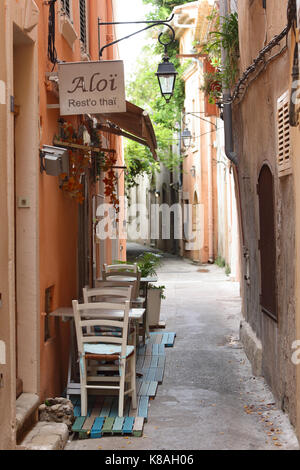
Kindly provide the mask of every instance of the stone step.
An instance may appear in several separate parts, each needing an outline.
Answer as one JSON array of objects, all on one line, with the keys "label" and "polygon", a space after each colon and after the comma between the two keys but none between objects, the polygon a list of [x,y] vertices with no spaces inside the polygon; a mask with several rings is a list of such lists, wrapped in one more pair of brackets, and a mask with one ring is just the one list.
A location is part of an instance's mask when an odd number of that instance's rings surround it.
[{"label": "stone step", "polygon": [[38,418],[39,395],[28,393],[22,393],[16,401],[16,423],[17,443],[19,443],[32,426],[37,422]]},{"label": "stone step", "polygon": [[61,423],[37,422],[33,428],[29,432],[21,443],[20,445],[20,449],[25,450],[44,450],[48,451],[53,450],[63,450],[67,442],[69,435],[67,424]]}]

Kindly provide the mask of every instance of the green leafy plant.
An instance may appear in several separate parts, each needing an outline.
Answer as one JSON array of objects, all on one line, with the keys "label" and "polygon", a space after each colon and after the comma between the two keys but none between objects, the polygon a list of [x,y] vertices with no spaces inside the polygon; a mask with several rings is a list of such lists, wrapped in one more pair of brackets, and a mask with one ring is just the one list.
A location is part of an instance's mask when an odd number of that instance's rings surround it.
[{"label": "green leafy plant", "polygon": [[[230,88],[234,85],[238,71],[239,47],[238,13],[232,13],[225,17],[220,17],[215,9],[209,19],[213,21],[216,29],[208,34],[208,42],[204,45],[203,52],[207,54],[211,64],[216,70],[215,82],[221,84],[223,83],[226,88]],[[222,49],[227,51],[225,64],[222,64],[221,57]],[[211,99],[215,102],[217,98],[214,95],[209,88],[207,92]]]},{"label": "green leafy plant", "polygon": [[219,255],[218,255],[215,261],[215,264],[220,267],[223,268],[225,267],[226,263],[225,259],[223,258]]},{"label": "green leafy plant", "polygon": [[226,263],[225,269],[225,273],[228,277],[231,272],[231,269],[229,265],[227,264]]},{"label": "green leafy plant", "polygon": [[149,252],[145,252],[136,259],[137,265],[141,273],[141,277],[156,276],[157,274],[156,270],[161,264],[161,256],[157,254]]}]

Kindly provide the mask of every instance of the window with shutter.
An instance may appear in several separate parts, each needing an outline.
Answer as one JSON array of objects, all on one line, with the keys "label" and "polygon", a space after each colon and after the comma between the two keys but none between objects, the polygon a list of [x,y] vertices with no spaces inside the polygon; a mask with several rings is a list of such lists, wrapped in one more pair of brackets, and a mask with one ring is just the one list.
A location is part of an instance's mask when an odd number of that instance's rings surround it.
[{"label": "window with shutter", "polygon": [[64,11],[67,15],[69,17],[71,17],[71,11],[70,4],[70,0],[61,0],[62,6],[62,7]]},{"label": "window with shutter", "polygon": [[86,0],[79,0],[80,16],[80,39],[85,49],[87,49],[87,30],[86,11]]},{"label": "window with shutter", "polygon": [[277,121],[278,143],[277,155],[278,175],[281,177],[290,174],[292,171],[290,149],[290,136],[289,113],[289,94],[290,93],[286,92],[278,99],[277,104]]}]

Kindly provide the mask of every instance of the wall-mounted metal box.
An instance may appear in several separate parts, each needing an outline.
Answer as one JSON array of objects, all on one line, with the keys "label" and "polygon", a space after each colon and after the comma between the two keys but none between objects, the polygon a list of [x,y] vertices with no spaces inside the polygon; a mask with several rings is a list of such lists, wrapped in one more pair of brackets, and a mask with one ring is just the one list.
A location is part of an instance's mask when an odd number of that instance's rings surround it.
[{"label": "wall-mounted metal box", "polygon": [[48,175],[57,176],[63,173],[65,173],[68,177],[69,173],[69,157],[68,150],[64,148],[51,146],[47,145],[44,145],[41,152],[41,155],[43,159],[42,169],[45,170]]}]

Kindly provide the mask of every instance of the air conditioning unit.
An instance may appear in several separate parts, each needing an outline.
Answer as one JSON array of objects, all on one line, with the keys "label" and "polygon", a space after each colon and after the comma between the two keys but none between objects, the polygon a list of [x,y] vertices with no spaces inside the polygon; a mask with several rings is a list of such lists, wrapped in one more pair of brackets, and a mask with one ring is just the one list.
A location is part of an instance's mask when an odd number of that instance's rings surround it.
[{"label": "air conditioning unit", "polygon": [[41,159],[41,172],[46,170],[46,174],[54,176],[58,176],[64,172],[68,177],[69,173],[69,156],[67,148],[56,147],[47,145],[44,145],[40,153]]}]

